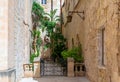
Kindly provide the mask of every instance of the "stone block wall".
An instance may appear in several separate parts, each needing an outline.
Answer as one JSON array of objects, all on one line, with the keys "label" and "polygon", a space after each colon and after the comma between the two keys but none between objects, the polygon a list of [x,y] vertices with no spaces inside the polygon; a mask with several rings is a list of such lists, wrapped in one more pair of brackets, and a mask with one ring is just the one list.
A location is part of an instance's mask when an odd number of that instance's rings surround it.
[{"label": "stone block wall", "polygon": [[14,16],[15,20],[14,18],[15,26],[14,32],[15,38],[14,36],[15,40],[15,48],[16,64],[16,76],[18,82],[22,76],[23,77],[24,77],[23,70],[23,64],[29,63],[30,53],[30,46],[31,40],[30,42],[31,36],[30,30],[32,29],[31,13],[32,4],[32,0],[15,0],[15,9],[14,14],[15,14]]},{"label": "stone block wall", "polygon": [[[118,7],[116,3],[117,3],[117,0],[99,0],[100,1],[94,0],[93,3],[91,1],[91,6],[89,5],[88,9],[86,11],[85,18],[86,16],[85,23],[85,29],[86,27],[85,34],[85,51],[84,49],[85,54],[85,58],[86,66],[88,69],[88,75],[91,79],[94,82],[98,81],[99,82],[119,82],[118,77],[119,79],[118,72],[118,68],[116,59],[117,51],[118,53],[117,48],[118,48],[116,43],[117,41],[117,32],[118,22],[117,11]],[[100,64],[100,60],[101,62],[99,55],[100,57],[100,49],[102,46],[100,48],[99,39],[99,33],[102,28],[104,28],[104,44],[103,42],[104,48],[103,52],[104,54],[104,58],[105,66],[101,66]],[[86,4],[88,3],[87,1]]]},{"label": "stone block wall", "polygon": [[[78,39],[77,41],[76,36],[78,33],[80,40],[81,45],[82,43],[83,52],[85,60],[85,64],[87,73],[87,75],[91,81],[92,82],[118,82],[120,81],[119,70],[119,64],[120,62],[118,56],[120,54],[119,51],[119,32],[120,32],[118,28],[119,28],[119,24],[118,19],[119,21],[118,8],[118,4],[119,0],[80,0],[76,7],[73,9],[76,11],[85,11],[85,20],[83,20],[75,13],[72,14],[72,22],[68,23],[65,23],[63,28],[64,36],[67,38],[68,42],[68,47],[71,48],[73,44],[72,42],[72,38],[74,42],[74,45],[78,46]],[[104,48],[103,52],[104,54],[104,61],[103,61],[105,65],[101,65],[101,59],[100,57],[101,51],[100,51],[102,46],[100,46],[100,34],[99,36],[100,30],[104,28],[104,44],[103,42]],[[69,5],[73,5],[74,4],[70,1],[67,2],[72,3]],[[66,3],[65,7],[67,7],[68,4]]]},{"label": "stone block wall", "polygon": [[[13,44],[14,45],[13,29],[12,25],[14,24],[9,24],[10,21],[9,18],[8,14],[10,13],[8,8],[9,4],[9,1],[7,0],[3,0],[1,1],[0,2],[0,46],[1,44],[0,49],[0,82],[15,82],[15,76],[16,78],[15,74],[16,76],[15,71],[15,63],[14,58],[15,60],[14,54],[15,56],[14,52],[14,48]],[[13,7],[11,7],[10,9],[11,11]],[[14,16],[9,17],[12,19],[13,17]],[[10,3],[13,4],[13,1]],[[12,20],[11,22],[13,22]]]},{"label": "stone block wall", "polygon": [[32,27],[31,15],[32,1],[33,0],[1,0],[0,3],[0,46],[1,44],[0,49],[0,82],[15,82],[16,79],[16,82],[20,82],[19,81],[23,76],[23,64],[28,63],[29,63],[30,49],[30,45],[31,35],[30,31]]}]

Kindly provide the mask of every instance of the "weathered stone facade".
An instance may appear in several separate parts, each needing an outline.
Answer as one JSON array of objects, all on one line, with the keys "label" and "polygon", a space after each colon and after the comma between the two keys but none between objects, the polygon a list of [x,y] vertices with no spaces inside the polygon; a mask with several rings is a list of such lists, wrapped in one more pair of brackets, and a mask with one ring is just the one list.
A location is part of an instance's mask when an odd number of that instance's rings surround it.
[{"label": "weathered stone facade", "polygon": [[15,37],[15,47],[16,63],[16,76],[18,79],[24,76],[23,73],[23,64],[28,63],[29,63],[30,53],[29,55],[30,49],[30,35],[31,37],[30,33],[31,27],[32,26],[31,19],[31,14],[32,0],[23,0],[25,1],[21,0],[15,0],[15,12],[14,10],[15,14],[14,17],[15,27],[14,32],[16,36]]},{"label": "weathered stone facade", "polygon": [[0,45],[1,43],[0,52],[1,52],[0,59],[0,82],[15,82],[16,79],[16,82],[19,82],[20,78],[23,77],[23,64],[25,63],[29,63],[30,49],[30,37],[31,39],[30,31],[28,31],[32,28],[31,15],[32,0],[1,0],[0,3]]},{"label": "weathered stone facade", "polygon": [[[78,41],[76,38],[77,34],[79,37],[80,41],[82,45],[83,51],[86,67],[87,75],[91,81],[92,82],[120,82],[120,78],[119,74],[120,68],[119,62],[120,64],[120,48],[119,50],[120,43],[119,32],[120,34],[119,27],[119,0],[65,0],[65,2],[63,8],[63,16],[64,20],[63,31],[64,36],[67,38],[68,42],[68,47],[71,48],[73,44],[72,42],[73,42],[74,40],[74,45],[78,45]],[[84,17],[85,15],[85,20],[82,20],[77,13],[73,13],[72,16],[72,22],[68,23],[66,18],[68,14],[68,11],[74,11],[72,10],[81,12],[83,11],[85,12]],[[79,2],[75,5],[76,2],[74,1],[78,1]],[[83,16],[82,13],[81,16]]]}]

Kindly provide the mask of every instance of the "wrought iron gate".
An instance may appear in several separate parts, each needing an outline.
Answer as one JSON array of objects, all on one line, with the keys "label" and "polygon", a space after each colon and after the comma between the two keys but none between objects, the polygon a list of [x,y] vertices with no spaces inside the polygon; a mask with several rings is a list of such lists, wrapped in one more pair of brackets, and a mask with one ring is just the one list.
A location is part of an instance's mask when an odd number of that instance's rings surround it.
[{"label": "wrought iron gate", "polygon": [[42,60],[41,63],[41,76],[65,76],[66,74],[66,67],[64,67],[59,64],[52,61],[46,61]]}]

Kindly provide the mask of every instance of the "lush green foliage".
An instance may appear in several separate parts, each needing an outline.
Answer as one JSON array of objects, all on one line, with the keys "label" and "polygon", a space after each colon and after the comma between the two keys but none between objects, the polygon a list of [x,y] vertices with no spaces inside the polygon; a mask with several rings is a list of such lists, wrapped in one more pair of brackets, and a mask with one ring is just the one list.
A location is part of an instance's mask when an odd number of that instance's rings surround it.
[{"label": "lush green foliage", "polygon": [[34,27],[33,31],[31,31],[33,39],[32,48],[34,52],[31,54],[30,61],[33,62],[35,57],[38,57],[40,53],[40,46],[42,43],[42,41],[40,37],[40,33],[39,29],[43,29],[41,30],[46,32],[46,36],[45,37],[49,38],[50,41],[43,41],[46,42],[44,46],[45,49],[50,48],[51,50],[51,54],[53,59],[57,59],[56,58],[64,60],[63,59],[62,55],[61,57],[61,52],[66,49],[65,44],[66,41],[61,32],[61,29],[59,24],[60,22],[60,17],[58,16],[56,16],[57,9],[50,11],[50,13],[45,13],[43,8],[36,2],[34,2],[32,8],[33,18],[32,16],[33,22],[33,29]]},{"label": "lush green foliage", "polygon": [[39,19],[36,20],[40,20],[41,17],[42,19],[44,12],[44,10],[42,6],[40,6],[40,4],[34,1],[33,3],[32,10],[32,14],[33,12],[35,16],[39,18]]},{"label": "lush green foliage", "polygon": [[50,48],[51,50],[51,52],[50,52],[53,59],[56,60],[56,59],[63,65],[67,64],[64,62],[66,61],[68,57],[73,57],[76,62],[83,62],[84,60],[82,53],[82,48],[80,44],[79,47],[75,47],[69,50],[66,50],[66,40],[62,34],[61,31],[60,24],[59,26],[60,21],[60,17],[55,15],[57,11],[56,9],[52,11],[49,12],[51,13],[45,13],[43,8],[36,2],[34,2],[32,8],[32,12],[33,16],[32,14],[33,24],[33,30],[31,32],[33,41],[32,42],[32,49],[33,53],[32,51],[30,57],[30,62],[33,62],[35,57],[38,57],[40,54],[40,49],[42,42],[40,30],[41,29],[46,32],[46,36],[44,36],[50,39],[48,40],[44,40],[44,42],[46,42],[44,46],[45,49]]},{"label": "lush green foliage", "polygon": [[69,50],[64,50],[62,53],[62,55],[65,60],[69,57],[75,58],[73,59],[77,62],[83,62],[84,59],[82,54],[82,50],[81,46],[79,47],[75,47]]},{"label": "lush green foliage", "polygon": [[53,50],[52,57],[55,58],[59,58],[57,59],[62,58],[61,53],[63,51],[66,49],[65,42],[66,44],[66,40],[63,36],[60,31],[60,28],[58,28],[57,27],[56,32],[54,32],[52,36],[53,40],[53,46],[52,44]]},{"label": "lush green foliage", "polygon": [[37,28],[41,25],[39,24],[40,20],[42,20],[44,11],[44,10],[37,2],[33,2],[32,9],[32,18],[33,22],[32,20],[33,24],[33,28],[31,32],[32,38],[32,47],[31,45],[32,48],[30,58],[30,62],[33,63],[35,57],[39,57],[40,53],[40,47],[42,43],[42,40],[40,35],[41,33],[39,28]]},{"label": "lush green foliage", "polygon": [[40,54],[40,47],[42,43],[42,41],[40,35],[40,31],[38,30],[35,30],[31,31],[33,41],[32,44],[33,53],[30,55],[30,62],[32,63],[34,60],[34,58],[39,56]]},{"label": "lush green foliage", "polygon": [[56,9],[52,11],[49,12],[51,13],[44,13],[44,16],[42,21],[41,22],[42,25],[40,25],[44,28],[42,28],[44,32],[45,29],[46,33],[46,36],[51,39],[50,40],[49,42],[46,42],[45,49],[46,47],[51,49],[51,54],[53,59],[60,58],[62,57],[61,54],[62,51],[66,49],[65,46],[65,41],[66,41],[61,32],[61,29],[59,24],[60,22],[60,18],[61,17],[57,16],[56,15],[57,10]]},{"label": "lush green foliage", "polygon": [[49,20],[46,21],[46,25],[45,23],[46,27],[47,35],[46,36],[50,38],[50,43],[47,43],[47,46],[48,44],[51,49],[51,55],[54,60],[57,58],[59,62],[59,59],[62,58],[61,53],[61,52],[66,49],[65,44],[66,40],[62,34],[61,31],[60,25],[58,23],[60,22],[60,18],[61,17],[57,16],[56,15],[57,10],[56,9],[52,11],[48,14],[49,13],[45,13],[45,17],[49,17],[47,19]]}]

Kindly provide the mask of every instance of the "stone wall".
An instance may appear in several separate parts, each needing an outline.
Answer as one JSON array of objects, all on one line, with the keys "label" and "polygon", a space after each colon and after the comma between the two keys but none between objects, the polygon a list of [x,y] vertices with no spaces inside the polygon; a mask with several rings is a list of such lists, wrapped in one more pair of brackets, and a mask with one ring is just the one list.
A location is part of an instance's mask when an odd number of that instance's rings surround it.
[{"label": "stone wall", "polygon": [[8,68],[15,68],[15,55],[14,46],[15,48],[14,43],[14,28],[15,30],[14,23],[14,0],[9,0],[8,3],[8,56],[9,54],[8,59]]},{"label": "stone wall", "polygon": [[19,82],[20,78],[24,76],[23,73],[23,64],[25,63],[29,63],[30,49],[30,41],[31,37],[30,30],[32,28],[31,15],[32,0],[1,0],[0,3],[0,46],[1,44],[0,49],[0,82],[15,82],[16,79],[16,82]]},{"label": "stone wall", "polygon": [[6,0],[2,1],[0,1],[0,46],[1,44],[0,49],[0,63],[1,61],[0,66],[0,70],[3,70],[8,69],[8,57],[7,56],[8,52],[7,48],[8,42],[8,21],[7,23],[8,19],[8,15],[7,17],[8,13],[8,1]]},{"label": "stone wall", "polygon": [[16,64],[16,74],[17,82],[18,82],[21,77],[24,77],[23,72],[24,72],[23,69],[23,64],[28,63],[29,63],[30,49],[30,38],[31,34],[30,36],[30,31],[32,27],[31,18],[31,14],[32,0],[15,0],[15,9],[14,14],[15,14],[14,16],[15,20],[14,18],[15,26],[14,34],[15,36],[15,48]]},{"label": "stone wall", "polygon": [[[79,11],[85,11],[85,20],[83,20],[75,13],[72,14],[72,22],[68,23],[64,23],[63,30],[64,35],[68,40],[68,47],[71,48],[72,46],[72,37],[74,40],[74,44],[78,46],[76,36],[78,34],[83,48],[83,52],[85,60],[87,75],[91,81],[92,82],[120,82],[119,75],[119,70],[118,70],[120,65],[119,64],[120,62],[118,56],[119,58],[119,53],[118,49],[119,41],[118,16],[118,1],[120,0],[80,0],[76,7],[73,8],[74,10]],[[102,59],[101,58],[101,48],[104,44],[104,48],[102,54],[104,53],[103,61],[105,65],[102,65],[100,64]],[[100,33],[101,29],[104,29],[103,45],[101,45],[101,41],[100,38],[101,38]],[[73,5],[73,3],[69,1],[64,4],[66,4],[65,7],[70,3],[70,5]]]}]

